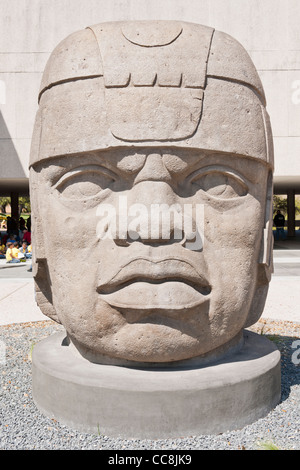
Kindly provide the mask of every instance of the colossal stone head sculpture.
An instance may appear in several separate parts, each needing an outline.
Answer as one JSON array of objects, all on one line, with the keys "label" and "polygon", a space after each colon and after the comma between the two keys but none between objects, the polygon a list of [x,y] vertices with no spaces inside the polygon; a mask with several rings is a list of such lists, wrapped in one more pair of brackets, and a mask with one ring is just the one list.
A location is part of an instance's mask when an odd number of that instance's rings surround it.
[{"label": "colossal stone head sculpture", "polygon": [[81,354],[96,362],[128,364],[145,363],[175,363],[189,359],[210,357],[239,343],[243,328],[255,323],[262,313],[272,269],[271,207],[273,158],[271,131],[261,82],[249,56],[240,44],[228,35],[197,24],[157,21],[153,22],[122,22],[99,24],[73,34],[59,44],[50,57],[43,76],[31,152],[30,186],[32,203],[35,276],[38,304],[45,314],[65,326],[70,341]]}]

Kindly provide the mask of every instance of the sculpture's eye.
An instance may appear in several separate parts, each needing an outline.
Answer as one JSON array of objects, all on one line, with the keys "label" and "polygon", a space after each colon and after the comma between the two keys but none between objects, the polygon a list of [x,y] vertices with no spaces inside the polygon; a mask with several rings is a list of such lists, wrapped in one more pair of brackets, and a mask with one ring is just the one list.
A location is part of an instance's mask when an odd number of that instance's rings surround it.
[{"label": "sculpture's eye", "polygon": [[192,179],[192,185],[194,185],[198,188],[203,190],[206,193],[211,196],[222,199],[228,199],[240,197],[246,195],[248,191],[247,187],[243,180],[235,175],[225,172],[214,170],[212,171],[204,172],[198,175]]},{"label": "sculpture's eye", "polygon": [[55,189],[60,193],[63,198],[74,200],[90,199],[98,195],[102,191],[110,187],[116,179],[116,175],[106,168],[96,165],[77,168],[64,174],[55,185]]}]

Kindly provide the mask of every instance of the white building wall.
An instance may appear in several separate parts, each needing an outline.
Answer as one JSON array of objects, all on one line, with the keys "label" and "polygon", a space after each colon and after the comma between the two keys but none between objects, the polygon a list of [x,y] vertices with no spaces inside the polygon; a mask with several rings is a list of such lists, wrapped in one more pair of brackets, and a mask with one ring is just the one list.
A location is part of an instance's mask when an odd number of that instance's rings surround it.
[{"label": "white building wall", "polygon": [[173,19],[205,24],[230,34],[242,43],[252,58],[258,70],[265,89],[267,103],[273,129],[275,152],[275,181],[283,183],[288,182],[300,189],[300,0],[0,0],[0,191],[2,178],[27,178],[30,144],[35,114],[37,107],[37,96],[42,73],[48,57],[56,45],[70,33],[96,23],[105,21],[135,19]]}]

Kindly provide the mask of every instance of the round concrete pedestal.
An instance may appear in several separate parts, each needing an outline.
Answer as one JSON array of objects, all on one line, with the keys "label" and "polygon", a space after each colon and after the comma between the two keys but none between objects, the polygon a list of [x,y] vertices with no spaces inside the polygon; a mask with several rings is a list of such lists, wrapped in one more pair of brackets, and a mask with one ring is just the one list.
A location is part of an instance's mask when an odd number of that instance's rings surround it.
[{"label": "round concrete pedestal", "polygon": [[280,353],[271,342],[262,336],[246,331],[244,335],[244,345],[239,351],[213,364],[201,368],[139,369],[115,366],[94,364],[73,353],[69,346],[63,346],[64,335],[59,332],[36,345],[33,352],[33,397],[38,408],[47,416],[78,430],[115,437],[132,438],[172,438],[203,434],[212,434],[240,428],[264,416],[277,405],[281,398],[280,364]]}]

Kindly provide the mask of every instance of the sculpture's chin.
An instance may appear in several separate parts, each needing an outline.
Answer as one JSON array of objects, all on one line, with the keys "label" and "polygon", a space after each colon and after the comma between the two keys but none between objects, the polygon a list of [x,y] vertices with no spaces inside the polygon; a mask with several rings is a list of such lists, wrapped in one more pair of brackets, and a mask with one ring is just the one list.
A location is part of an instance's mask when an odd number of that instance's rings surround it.
[{"label": "sculpture's chin", "polygon": [[[161,325],[147,323],[138,325],[132,330],[130,336],[126,330],[109,338],[105,347],[106,340],[102,343],[103,349],[90,349],[88,345],[84,345],[74,338],[69,336],[69,344],[73,351],[91,362],[105,364],[133,367],[169,367],[192,366],[200,367],[224,357],[228,353],[236,350],[242,346],[242,331],[238,332],[235,336],[225,343],[218,346],[213,349],[207,349],[207,343],[203,342],[203,344],[197,339],[178,331],[174,333],[171,328]],[[149,336],[150,330],[154,336]]]}]

